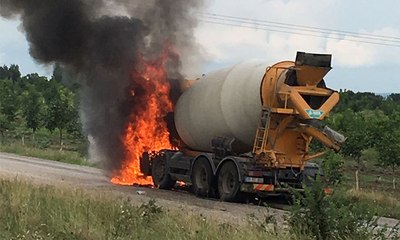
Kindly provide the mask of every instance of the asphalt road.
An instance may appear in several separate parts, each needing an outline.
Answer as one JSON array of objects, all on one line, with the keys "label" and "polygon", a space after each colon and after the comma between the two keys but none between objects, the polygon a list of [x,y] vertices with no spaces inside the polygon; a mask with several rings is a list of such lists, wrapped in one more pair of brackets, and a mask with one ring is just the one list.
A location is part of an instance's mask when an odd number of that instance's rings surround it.
[{"label": "asphalt road", "polygon": [[[273,208],[268,208],[251,204],[240,204],[223,202],[216,200],[204,199],[198,198],[186,191],[173,190],[169,191],[144,187],[126,186],[119,186],[112,184],[100,169],[34,158],[20,156],[12,154],[0,153],[0,178],[18,179],[37,184],[43,184],[64,187],[82,188],[92,191],[101,192],[105,194],[114,194],[123,197],[129,197],[132,203],[138,205],[148,202],[151,199],[155,199],[158,205],[165,207],[172,210],[186,211],[187,213],[214,219],[221,222],[227,222],[235,224],[240,224],[249,221],[249,216],[253,215],[263,219],[268,215],[274,217],[278,224],[284,224],[285,211]],[[391,228],[399,224],[399,220],[381,217],[378,221],[379,225]]]}]

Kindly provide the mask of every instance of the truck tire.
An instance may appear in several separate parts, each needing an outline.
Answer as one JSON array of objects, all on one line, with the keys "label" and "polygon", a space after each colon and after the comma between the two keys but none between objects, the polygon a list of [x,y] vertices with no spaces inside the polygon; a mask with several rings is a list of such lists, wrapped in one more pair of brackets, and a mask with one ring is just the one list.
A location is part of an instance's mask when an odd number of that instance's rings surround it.
[{"label": "truck tire", "polygon": [[207,159],[202,158],[198,158],[195,162],[192,169],[192,185],[193,191],[196,196],[203,197],[208,197],[211,195],[212,191],[213,172],[211,167]]},{"label": "truck tire", "polygon": [[240,190],[239,174],[236,166],[234,162],[229,161],[229,162],[224,163],[221,168],[218,175],[218,190],[220,197],[221,200],[230,202],[237,201],[239,200]]},{"label": "truck tire", "polygon": [[171,177],[168,172],[168,168],[167,168],[165,156],[158,156],[152,160],[152,176],[154,185],[160,189],[164,189],[168,190],[174,187],[176,182],[176,181],[172,180]]}]

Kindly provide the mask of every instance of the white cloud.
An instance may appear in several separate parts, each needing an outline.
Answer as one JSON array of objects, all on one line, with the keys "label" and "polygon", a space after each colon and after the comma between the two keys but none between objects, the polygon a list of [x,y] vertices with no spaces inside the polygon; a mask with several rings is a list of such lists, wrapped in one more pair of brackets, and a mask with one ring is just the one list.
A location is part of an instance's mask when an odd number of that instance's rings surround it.
[{"label": "white cloud", "polygon": [[[362,43],[358,42],[356,38],[352,37],[344,37],[342,40],[332,39],[327,40],[326,48],[327,52],[331,52],[334,56],[333,60],[335,65],[347,67],[353,67],[370,66],[376,63],[376,59],[374,57],[376,54],[376,48],[367,44]],[[338,38],[338,35],[330,35],[330,37]]]},{"label": "white cloud", "polygon": [[316,52],[325,52],[323,38],[313,37],[294,34],[288,34],[266,31],[262,29],[251,29],[243,27],[229,27],[203,23],[196,32],[197,39],[204,48],[208,54],[210,61],[215,61],[219,62],[228,61],[242,61],[248,59],[259,58],[272,63],[277,61],[286,60],[293,60],[297,51]]},{"label": "white cloud", "polygon": [[[273,62],[283,60],[290,60],[294,59],[296,51],[302,51],[322,53],[331,53],[333,57],[333,63],[335,67],[355,68],[377,66],[389,63],[400,64],[400,54],[391,47],[385,47],[359,42],[372,40],[368,39],[362,39],[353,37],[349,35],[341,36],[330,33],[326,39],[326,33],[311,32],[301,32],[297,34],[283,33],[261,29],[266,26],[259,26],[260,29],[251,29],[243,27],[220,25],[204,22],[197,28],[196,37],[207,53],[210,61],[223,62],[241,61],[252,58],[258,58]],[[332,0],[317,1],[313,0],[249,0],[247,4],[240,4],[240,6],[223,1],[218,1],[211,7],[210,12],[221,12],[234,16],[244,16],[248,18],[311,26],[325,28],[329,28],[332,18],[323,14],[336,6],[337,2]],[[352,31],[367,34],[400,37],[399,30],[388,27],[368,31],[364,30]],[[344,29],[339,27],[330,27],[336,29]],[[294,31],[282,28],[283,31]],[[317,37],[308,35],[308,34],[317,35]]]},{"label": "white cloud", "polygon": [[[325,52],[324,43],[323,38],[304,36],[304,32],[299,34],[287,34],[274,31],[267,31],[261,28],[268,28],[270,27],[258,25],[259,30],[243,27],[220,25],[205,22],[201,24],[197,30],[196,35],[199,42],[205,49],[208,54],[210,61],[222,62],[227,61],[232,62],[255,58],[262,59],[271,63],[283,60],[293,60],[297,51],[321,52]],[[334,1],[330,0],[326,0],[318,1],[317,5],[315,0],[248,0],[245,5],[242,1],[215,1],[214,5],[209,9],[210,12],[221,13],[234,16],[287,23],[294,23],[298,25],[306,25],[319,26],[324,18],[324,12],[331,7]],[[241,4],[234,4],[234,2],[241,2]],[[283,28],[277,30],[288,30]],[[317,32],[313,35],[320,35]]]},{"label": "white cloud", "polygon": [[[381,36],[389,36],[397,38],[398,39],[393,39],[397,41],[398,42],[394,44],[398,46],[399,47],[385,47],[375,46],[376,48],[376,56],[377,61],[384,63],[396,64],[399,65],[400,63],[400,31],[399,29],[395,29],[391,27],[385,27],[380,29],[379,29],[369,32],[369,34],[371,34]],[[365,31],[362,32],[365,33]]]},{"label": "white cloud", "polygon": [[6,44],[9,43],[25,43],[25,37],[23,33],[19,30],[20,21],[16,20],[8,20],[1,18],[0,19],[0,32],[2,33],[0,39],[0,47],[2,48],[7,47]]},{"label": "white cloud", "polygon": [[[339,40],[335,39],[327,39],[327,51],[331,52],[335,54],[335,60],[338,65],[346,67],[366,67],[383,65],[388,64],[400,64],[400,58],[398,49],[400,49],[400,39],[398,43],[379,41],[377,37],[371,35],[382,36],[391,36],[400,38],[400,31],[389,27],[384,27],[384,28],[371,31],[360,30],[359,33],[364,34],[370,34],[362,39],[350,36],[346,36]],[[399,47],[387,46],[365,43],[366,42],[378,42],[393,45],[398,45]],[[330,35],[334,38],[340,38],[336,35]]]},{"label": "white cloud", "polygon": [[234,58],[237,59],[248,57],[248,53],[256,49],[260,53],[256,55],[261,55],[265,53],[266,47],[265,42],[267,38],[267,33],[264,31],[238,27],[227,28],[226,26],[215,25],[206,23],[201,25],[201,27],[196,31],[196,36],[200,44],[204,47],[210,58],[211,58],[217,61],[222,61]]}]

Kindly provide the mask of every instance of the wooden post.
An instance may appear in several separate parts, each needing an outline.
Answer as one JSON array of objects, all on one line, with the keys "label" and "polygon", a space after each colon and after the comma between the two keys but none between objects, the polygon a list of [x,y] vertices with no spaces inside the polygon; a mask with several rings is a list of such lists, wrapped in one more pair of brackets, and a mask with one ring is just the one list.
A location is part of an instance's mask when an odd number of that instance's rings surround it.
[{"label": "wooden post", "polygon": [[358,175],[359,171],[358,168],[355,173],[356,183],[356,191],[359,191],[359,173]]},{"label": "wooden post", "polygon": [[392,178],[393,187],[394,191],[396,188],[395,173],[395,167],[393,164],[392,168],[393,180]]},{"label": "wooden post", "polygon": [[63,129],[61,128],[59,128],[59,141],[60,151],[64,150],[63,149]]}]

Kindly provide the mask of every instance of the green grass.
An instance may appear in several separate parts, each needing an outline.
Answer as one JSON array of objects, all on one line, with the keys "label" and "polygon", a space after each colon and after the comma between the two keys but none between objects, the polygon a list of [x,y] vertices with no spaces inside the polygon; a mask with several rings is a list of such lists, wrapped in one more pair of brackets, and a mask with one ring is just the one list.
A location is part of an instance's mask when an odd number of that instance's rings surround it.
[{"label": "green grass", "polygon": [[351,159],[344,159],[343,176],[341,186],[347,190],[347,196],[353,200],[356,203],[375,212],[380,216],[389,217],[400,219],[400,171],[398,170],[394,173],[398,183],[397,185],[397,189],[392,189],[392,182],[393,174],[391,170],[387,168],[378,166],[376,163],[376,159],[367,159],[362,162],[359,177],[360,191],[355,191],[355,172],[357,168],[357,163]]},{"label": "green grass", "polygon": [[184,209],[178,212],[172,212],[160,207],[153,201],[138,207],[134,206],[129,199],[125,200],[98,192],[96,193],[64,188],[60,189],[48,186],[34,186],[30,184],[18,181],[0,180],[0,239],[230,239],[297,239],[287,233],[277,233],[264,227],[265,225],[254,222],[240,226],[217,222],[203,217],[194,213],[186,213]]},{"label": "green grass", "polygon": [[12,143],[14,144],[0,145],[0,151],[2,152],[13,153],[19,155],[39,158],[51,160],[68,163],[82,165],[90,165],[87,160],[78,153],[78,152],[66,150],[61,150],[63,151],[47,148],[49,149],[43,149],[26,146],[20,144]]},{"label": "green grass", "polygon": [[358,205],[363,208],[375,213],[378,216],[400,219],[400,199],[395,195],[397,194],[386,193],[382,191],[370,190],[364,190],[356,191],[353,189],[346,191],[346,197],[350,198],[353,203]]}]

